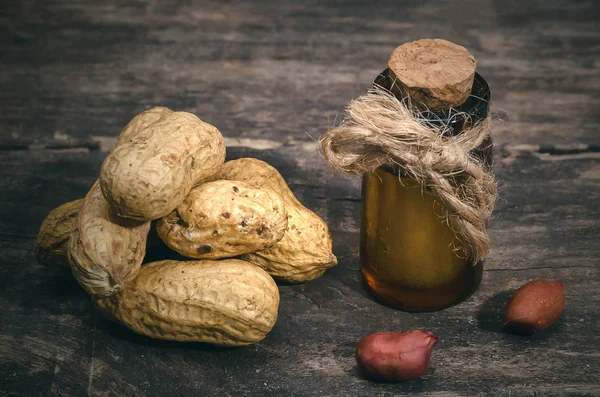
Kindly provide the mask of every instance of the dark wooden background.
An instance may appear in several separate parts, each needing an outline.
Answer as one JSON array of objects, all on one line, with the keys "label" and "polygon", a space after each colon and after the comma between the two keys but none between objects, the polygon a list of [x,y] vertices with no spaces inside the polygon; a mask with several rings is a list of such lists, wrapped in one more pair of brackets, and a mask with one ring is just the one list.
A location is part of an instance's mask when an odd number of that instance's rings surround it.
[{"label": "dark wooden background", "polygon": [[[599,4],[594,1],[527,0],[405,1],[196,1],[184,0],[32,1],[2,0],[0,10],[0,396],[381,396],[396,395],[466,396],[563,396],[600,395],[600,25]],[[54,206],[83,196],[97,176],[102,161],[119,131],[136,114],[156,104],[190,112],[217,126],[227,139],[229,158],[254,155],[278,167],[299,199],[329,222],[340,264],[315,281],[295,286],[281,285],[280,319],[271,334],[256,346],[232,349],[154,341],[136,335],[102,318],[66,269],[39,267],[31,252],[40,222]],[[448,310],[425,314],[409,314],[381,306],[370,297],[361,282],[357,253],[360,200],[358,180],[331,174],[316,151],[315,139],[338,120],[345,104],[366,90],[398,44],[423,37],[445,38],[465,46],[479,59],[478,70],[491,84],[497,121],[494,130],[500,198],[490,229],[496,245],[486,262],[483,284],[470,299]],[[429,371],[421,379],[399,384],[373,384],[358,374],[353,355],[356,342],[371,331],[426,329],[440,336]],[[562,279],[567,293],[566,309],[560,322],[547,332],[530,338],[503,333],[500,315],[509,294],[530,279]]]}]

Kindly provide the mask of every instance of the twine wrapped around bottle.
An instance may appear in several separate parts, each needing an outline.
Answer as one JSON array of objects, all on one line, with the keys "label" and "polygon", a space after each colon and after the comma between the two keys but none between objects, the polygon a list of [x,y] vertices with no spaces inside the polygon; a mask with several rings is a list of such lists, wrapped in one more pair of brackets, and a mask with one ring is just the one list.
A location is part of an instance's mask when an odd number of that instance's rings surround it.
[{"label": "twine wrapped around bottle", "polygon": [[489,117],[475,126],[456,135],[444,135],[449,126],[437,126],[424,119],[418,110],[412,110],[410,104],[399,100],[389,91],[376,86],[366,94],[352,101],[345,110],[345,117],[340,126],[330,128],[320,139],[323,154],[330,166],[345,173],[360,174],[368,173],[383,165],[399,169],[399,177],[409,177],[420,183],[423,188],[431,191],[446,208],[443,218],[454,231],[466,255],[476,263],[485,257],[492,243],[486,230],[488,220],[494,208],[497,192],[493,174],[472,151],[480,146],[491,134]]}]

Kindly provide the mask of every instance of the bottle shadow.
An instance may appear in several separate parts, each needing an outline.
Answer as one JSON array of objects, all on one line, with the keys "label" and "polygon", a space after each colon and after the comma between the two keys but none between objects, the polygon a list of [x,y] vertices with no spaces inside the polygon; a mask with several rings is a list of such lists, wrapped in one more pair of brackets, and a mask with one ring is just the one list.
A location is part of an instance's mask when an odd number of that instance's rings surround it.
[{"label": "bottle shadow", "polygon": [[477,312],[476,317],[477,323],[479,328],[486,331],[490,331],[496,333],[506,333],[503,321],[503,314],[506,304],[512,295],[512,291],[502,291],[485,300]]}]

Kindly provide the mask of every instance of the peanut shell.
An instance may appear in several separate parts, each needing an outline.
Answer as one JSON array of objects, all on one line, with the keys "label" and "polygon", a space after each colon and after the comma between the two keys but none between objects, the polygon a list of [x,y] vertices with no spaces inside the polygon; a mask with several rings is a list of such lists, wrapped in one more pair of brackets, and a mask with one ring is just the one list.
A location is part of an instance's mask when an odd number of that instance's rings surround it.
[{"label": "peanut shell", "polygon": [[128,125],[112,150],[103,163],[100,174],[100,186],[105,197],[111,205],[115,207],[119,216],[140,220],[153,220],[167,215],[181,203],[194,185],[215,173],[224,161],[225,155],[224,139],[218,129],[187,112],[173,112],[165,108],[154,108],[136,117]]},{"label": "peanut shell", "polygon": [[117,217],[101,193],[98,182],[96,182],[85,198],[81,207],[77,221],[71,233],[69,244],[69,258],[73,275],[81,286],[91,295],[106,296],[116,293],[127,279],[135,276],[141,265],[145,252],[146,239],[150,228],[150,222],[141,222]]},{"label": "peanut shell", "polygon": [[135,116],[126,126],[118,137],[116,144],[116,146],[129,142],[140,132],[167,116],[174,112],[168,108],[157,106],[143,112]]},{"label": "peanut shell", "polygon": [[273,279],[261,269],[244,261],[231,259],[218,261],[178,261],[168,260],[146,264],[132,281],[114,296],[94,299],[96,306],[108,317],[126,326],[137,333],[158,339],[192,342],[204,342],[226,346],[243,346],[261,341],[273,327],[277,319],[279,300],[279,291]]},{"label": "peanut shell", "polygon": [[204,183],[192,189],[184,201],[171,213],[157,222],[157,230],[160,237],[169,247],[182,255],[193,258],[214,259],[231,257],[262,250],[275,244],[284,236],[287,226],[287,217],[282,198],[270,189],[256,189],[243,182],[222,180]]},{"label": "peanut shell", "polygon": [[44,220],[41,225],[35,244],[34,253],[38,263],[50,266],[69,266],[68,253],[69,237],[72,229],[75,224],[78,217],[79,210],[83,202],[83,198],[74,201],[68,202],[52,210]]},{"label": "peanut shell", "polygon": [[242,255],[242,259],[260,266],[273,276],[283,281],[297,283],[314,279],[322,275],[326,269],[337,264],[337,259],[332,252],[332,243],[327,224],[316,214],[302,205],[293,194],[283,178],[276,169],[265,162],[254,158],[244,158],[226,162],[212,179],[223,179],[241,181],[257,188],[270,188],[282,197],[288,216],[288,226],[282,239],[271,247],[257,252]]}]

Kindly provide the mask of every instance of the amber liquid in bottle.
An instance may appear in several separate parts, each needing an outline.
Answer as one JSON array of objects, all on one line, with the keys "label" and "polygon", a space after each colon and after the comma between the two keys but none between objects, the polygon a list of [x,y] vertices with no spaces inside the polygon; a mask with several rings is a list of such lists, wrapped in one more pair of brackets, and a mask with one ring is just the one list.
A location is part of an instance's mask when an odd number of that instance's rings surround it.
[{"label": "amber liquid in bottle", "polygon": [[399,177],[389,170],[381,168],[363,177],[363,206],[360,255],[362,273],[371,292],[382,301],[392,306],[409,311],[427,311],[445,308],[465,298],[479,285],[482,275],[482,262],[474,266],[470,259],[461,256],[460,244],[456,239],[453,231],[441,219],[443,208],[431,193],[423,192],[419,184],[411,179]]},{"label": "amber liquid in bottle", "polygon": [[[443,219],[445,209],[437,197],[413,179],[399,175],[399,170],[381,167],[363,176],[362,193],[363,208],[362,213],[360,259],[363,276],[371,293],[381,301],[391,306],[408,311],[435,311],[454,305],[470,295],[481,283],[484,263],[474,263],[465,254],[453,231]],[[480,120],[487,116],[489,96],[489,89],[482,77],[477,75],[472,90],[474,94],[464,105],[462,110],[471,115],[483,114]],[[483,161],[485,166],[491,167],[492,153],[492,142],[490,137],[473,153]],[[470,126],[467,122],[461,120],[453,126],[455,135]],[[375,82],[385,87],[385,72]],[[470,121],[477,119],[473,116]]]}]

